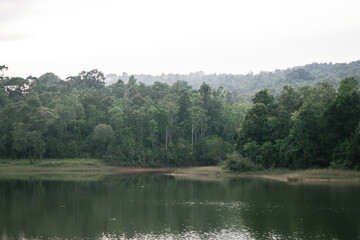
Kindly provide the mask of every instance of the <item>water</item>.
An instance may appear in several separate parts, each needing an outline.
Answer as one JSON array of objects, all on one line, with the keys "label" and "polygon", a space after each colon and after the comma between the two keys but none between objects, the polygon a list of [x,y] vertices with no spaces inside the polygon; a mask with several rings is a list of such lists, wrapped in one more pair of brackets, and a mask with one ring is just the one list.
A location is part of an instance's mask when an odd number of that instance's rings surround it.
[{"label": "water", "polygon": [[0,239],[7,239],[209,239],[360,239],[360,186],[356,184],[292,184],[256,179],[225,179],[218,181],[181,180],[170,176],[146,174],[128,175],[110,176],[98,181],[50,181],[29,179],[23,180],[0,180]]}]

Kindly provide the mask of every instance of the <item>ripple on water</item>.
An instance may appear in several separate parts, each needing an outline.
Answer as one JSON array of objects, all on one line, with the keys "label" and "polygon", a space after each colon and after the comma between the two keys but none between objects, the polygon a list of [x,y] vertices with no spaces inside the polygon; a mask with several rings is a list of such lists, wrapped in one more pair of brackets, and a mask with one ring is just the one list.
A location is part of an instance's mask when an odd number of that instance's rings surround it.
[{"label": "ripple on water", "polygon": [[104,234],[98,238],[101,240],[118,240],[116,239],[123,240],[121,239],[140,240],[144,239],[151,240],[160,240],[171,239],[175,240],[186,239],[191,239],[195,240],[200,239],[217,240],[228,239],[249,240],[256,239],[250,236],[249,232],[243,230],[241,231],[233,229],[222,229],[218,231],[206,232],[203,233],[191,230],[186,231],[181,233],[172,233],[170,229],[168,229],[163,233],[158,234],[150,233],[137,233],[132,237],[128,237],[124,235],[110,234]]},{"label": "ripple on water", "polygon": [[223,211],[225,208],[229,210],[237,210],[247,208],[249,207],[249,204],[245,202],[237,201],[228,202],[216,201],[199,201],[196,200],[194,201],[149,201],[146,203],[151,204],[157,204],[166,206],[169,205],[176,206],[176,205],[192,207],[193,206],[210,206],[215,207],[222,208]]}]

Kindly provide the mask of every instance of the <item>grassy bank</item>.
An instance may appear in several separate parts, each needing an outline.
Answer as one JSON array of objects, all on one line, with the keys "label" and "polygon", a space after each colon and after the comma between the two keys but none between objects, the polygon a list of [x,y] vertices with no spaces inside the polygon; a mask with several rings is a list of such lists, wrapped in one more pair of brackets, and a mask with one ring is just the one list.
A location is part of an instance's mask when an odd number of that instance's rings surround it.
[{"label": "grassy bank", "polygon": [[210,177],[216,178],[223,177],[243,177],[262,178],[275,180],[279,181],[290,182],[328,182],[332,181],[337,182],[356,182],[360,183],[360,171],[347,170],[327,169],[322,169],[294,170],[282,169],[269,169],[261,171],[256,171],[240,173],[236,172],[231,172],[224,170],[219,166],[211,166],[207,167],[180,168],[171,173],[170,175],[183,178],[189,178],[193,179],[194,177],[199,178],[203,177],[207,179]]},{"label": "grassy bank", "polygon": [[216,179],[223,177],[244,177],[261,178],[287,182],[356,182],[360,183],[360,171],[341,170],[329,169],[318,169],[298,170],[294,171],[286,169],[269,169],[261,171],[246,172],[242,173],[226,171],[219,166],[189,167],[177,168],[151,168],[129,167],[120,167],[108,166],[102,161],[98,159],[91,159],[73,158],[71,159],[45,159],[40,162],[29,164],[29,160],[0,160],[0,178],[26,178],[30,177],[35,178],[57,179],[57,178],[73,180],[82,179],[96,179],[102,176],[110,174],[121,174],[150,172],[165,173],[180,178],[209,180]]},{"label": "grassy bank", "polygon": [[109,175],[109,172],[58,172],[52,173],[32,172],[4,172],[0,173],[0,180],[20,180],[33,181],[37,180],[48,181],[84,181],[88,182],[93,181],[99,181],[103,179],[104,177]]},{"label": "grassy bank", "polygon": [[39,161],[30,164],[28,160],[20,159],[22,160],[0,160],[0,172],[87,172],[94,171],[98,172],[111,171],[114,167],[106,166],[101,160],[95,159],[90,159],[73,158],[71,159],[46,159]]},{"label": "grassy bank", "polygon": [[35,162],[30,164],[28,160],[23,159],[19,160],[8,160],[0,159],[0,179],[29,180],[41,180],[64,181],[97,181],[101,179],[105,176],[114,172],[115,171],[114,167],[106,166],[101,160],[95,159],[87,159],[74,158],[70,159],[45,159],[40,162]]},{"label": "grassy bank", "polygon": [[331,181],[342,182],[340,181],[349,182],[360,182],[360,171],[349,170],[327,169],[308,169],[306,170],[298,170],[294,171],[286,170],[266,170],[258,173],[254,173],[254,175],[258,174],[266,178],[290,182],[318,182],[322,181],[324,182]]},{"label": "grassy bank", "polygon": [[45,180],[58,180],[81,181],[96,181],[109,174],[134,174],[147,172],[168,173],[173,171],[173,168],[153,168],[131,167],[119,167],[106,165],[102,160],[89,158],[85,159],[79,158],[73,158],[69,159],[46,159],[30,164],[29,161],[24,159],[18,160],[0,159],[0,179],[14,179],[18,180],[21,179],[26,180],[30,179]]}]

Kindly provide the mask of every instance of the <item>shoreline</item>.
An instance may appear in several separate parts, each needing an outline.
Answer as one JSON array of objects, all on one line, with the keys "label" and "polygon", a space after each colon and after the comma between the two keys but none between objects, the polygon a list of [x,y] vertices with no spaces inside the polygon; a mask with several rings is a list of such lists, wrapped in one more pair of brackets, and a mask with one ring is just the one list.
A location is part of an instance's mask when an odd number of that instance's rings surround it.
[{"label": "shoreline", "polygon": [[72,175],[81,174],[94,175],[99,174],[103,175],[122,174],[130,174],[153,173],[164,174],[183,179],[212,180],[218,180],[221,178],[258,178],[271,180],[291,183],[312,182],[347,182],[360,183],[360,171],[350,170],[324,169],[291,170],[285,169],[269,169],[261,171],[237,173],[224,170],[219,166],[185,167],[150,167],[108,166],[101,161],[96,159],[79,159],[70,161],[65,159],[60,160],[49,160],[31,165],[24,161],[0,161],[0,176],[9,175],[43,175],[48,174],[63,175],[72,174]]},{"label": "shoreline", "polygon": [[315,182],[345,182],[360,183],[360,172],[353,170],[322,169],[293,170],[283,169],[275,169],[252,172],[245,172],[241,173],[229,172],[221,169],[221,167],[215,166],[208,167],[182,168],[178,169],[168,175],[181,178],[199,178],[204,177],[208,178],[211,177],[215,178],[228,177],[251,178],[258,178],[271,180],[292,183],[300,183],[304,182],[308,183]]}]

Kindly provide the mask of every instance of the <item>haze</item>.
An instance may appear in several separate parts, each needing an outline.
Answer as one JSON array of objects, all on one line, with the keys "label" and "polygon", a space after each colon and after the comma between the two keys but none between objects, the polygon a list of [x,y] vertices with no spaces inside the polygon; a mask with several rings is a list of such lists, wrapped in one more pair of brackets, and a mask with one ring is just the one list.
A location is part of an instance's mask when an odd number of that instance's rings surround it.
[{"label": "haze", "polygon": [[47,72],[54,72],[62,78],[96,68],[106,73],[120,73],[124,72],[141,74],[184,73],[203,70],[207,73],[242,73],[275,70],[315,62],[347,62],[358,60],[360,55],[360,4],[359,0],[347,1],[312,1],[308,0],[296,1],[283,0],[269,1],[262,0],[252,1],[193,1],[187,0],[177,1],[155,0],[151,1],[141,0],[122,1],[108,0],[49,1],[41,0],[1,0],[0,5],[0,63],[10,67],[5,75],[25,77],[29,75],[38,76]]}]

